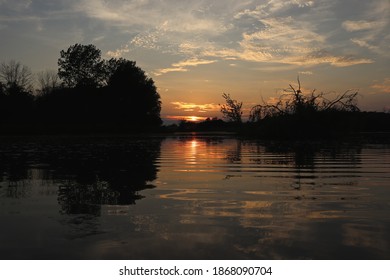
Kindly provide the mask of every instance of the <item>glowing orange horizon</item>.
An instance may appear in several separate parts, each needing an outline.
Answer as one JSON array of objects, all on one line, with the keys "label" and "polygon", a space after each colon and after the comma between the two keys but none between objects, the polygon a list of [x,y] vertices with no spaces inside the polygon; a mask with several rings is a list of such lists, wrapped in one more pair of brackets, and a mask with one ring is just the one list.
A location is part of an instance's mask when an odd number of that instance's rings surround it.
[{"label": "glowing orange horizon", "polygon": [[173,120],[181,121],[181,120],[193,122],[198,122],[203,121],[207,119],[207,117],[203,117],[197,116],[191,115],[193,116],[166,116],[166,119]]}]

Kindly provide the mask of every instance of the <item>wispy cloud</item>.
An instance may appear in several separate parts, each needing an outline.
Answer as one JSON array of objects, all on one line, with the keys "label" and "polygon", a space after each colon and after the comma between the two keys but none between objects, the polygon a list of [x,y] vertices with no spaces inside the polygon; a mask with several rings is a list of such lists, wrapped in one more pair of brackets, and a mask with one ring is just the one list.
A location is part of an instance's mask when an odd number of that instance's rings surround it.
[{"label": "wispy cloud", "polygon": [[119,1],[87,0],[81,0],[73,3],[73,7],[75,11],[83,13],[87,16],[91,18],[97,19],[107,23],[111,25],[120,25],[136,23],[143,24],[148,24],[146,19],[141,17],[146,16],[143,7],[143,3],[148,1],[125,1],[127,2]]},{"label": "wispy cloud", "polygon": [[322,50],[310,53],[309,53],[304,56],[289,57],[284,60],[285,63],[289,63],[304,66],[323,64],[329,64],[338,67],[344,67],[356,65],[361,64],[370,64],[374,62],[372,59],[359,58],[352,56],[337,56],[333,55],[325,50]]},{"label": "wispy cloud", "polygon": [[171,102],[175,109],[182,110],[186,112],[194,112],[203,113],[211,111],[219,111],[219,105],[213,103],[205,104],[199,104],[184,102],[177,101],[175,102]]},{"label": "wispy cloud", "polygon": [[264,2],[259,4],[253,9],[246,9],[239,12],[234,16],[237,19],[247,16],[253,17],[266,16],[279,13],[290,9],[296,7],[302,8],[314,6],[314,1],[298,0],[269,0],[267,1],[254,1],[257,2]]},{"label": "wispy cloud", "polygon": [[389,15],[390,11],[390,2],[386,0],[378,0],[367,3],[367,9],[361,14],[361,18],[357,20],[347,20],[342,22],[342,27],[354,36],[354,37],[349,40],[355,45],[381,55],[389,56],[390,35],[389,37],[390,21]]},{"label": "wispy cloud", "polygon": [[1,1],[0,2],[0,7],[3,9],[7,9],[16,12],[20,12],[24,10],[29,9],[32,3],[32,0],[13,0],[11,1],[3,0]]},{"label": "wispy cloud", "polygon": [[201,65],[211,64],[216,62],[216,60],[211,60],[195,58],[185,60],[175,63],[172,64],[171,67],[162,69],[158,69],[154,74],[158,76],[164,74],[171,72],[187,72],[189,67],[195,67]]},{"label": "wispy cloud", "polygon": [[[228,0],[221,4],[203,0],[189,3],[182,1],[170,1],[162,0],[157,3],[145,0],[125,1],[84,0],[77,4],[78,9],[90,17],[97,19],[122,29],[132,30],[125,52],[121,52],[122,47],[108,52],[112,56],[117,56],[137,48],[157,51],[163,55],[172,55],[181,57],[181,61],[153,71],[156,75],[160,75],[173,72],[188,72],[191,67],[203,65],[210,63],[197,63],[202,61],[229,60],[239,60],[260,63],[277,63],[301,66],[305,65],[312,66],[320,64],[328,64],[338,67],[345,67],[353,65],[372,63],[373,59],[365,57],[364,53],[360,54],[355,52],[353,56],[345,52],[337,51],[337,47],[331,39],[331,30],[324,31],[323,23],[326,19],[331,8],[336,9],[337,2],[333,1],[281,0],[259,1],[251,0],[239,2]],[[381,17],[376,20],[372,19],[345,20],[339,23],[343,26],[344,32],[352,33],[356,31],[365,31],[383,28],[385,22]],[[345,40],[351,45],[367,48],[372,51],[378,51],[374,43],[370,38],[355,37]],[[194,64],[186,64],[185,57],[192,57]]]},{"label": "wispy cloud", "polygon": [[311,71],[301,71],[299,72],[298,73],[298,74],[303,75],[313,75],[313,72]]},{"label": "wispy cloud", "polygon": [[369,21],[363,20],[355,21],[347,20],[342,23],[342,27],[346,30],[350,32],[365,30],[369,30],[376,29],[383,26],[386,23],[382,21]]},{"label": "wispy cloud", "polygon": [[154,73],[157,77],[158,76],[172,72],[187,72],[188,70],[188,69],[181,67],[171,67],[169,68],[165,68],[156,70]]},{"label": "wispy cloud", "polygon": [[241,38],[236,47],[232,48],[220,47],[216,46],[209,48],[202,53],[206,56],[222,58],[226,60],[242,60],[256,62],[262,62],[312,66],[320,64],[329,64],[338,67],[343,67],[360,64],[374,63],[372,59],[350,55],[346,55],[332,54],[332,45],[328,39],[328,35],[320,32],[316,23],[309,21],[302,20],[296,17],[291,16],[283,17],[275,17],[274,13],[284,11],[294,6],[304,9],[309,9],[314,5],[314,1],[269,1],[268,3],[257,6],[255,9],[247,9],[236,14],[234,18],[241,19],[249,17],[256,20],[258,28],[242,33]]},{"label": "wispy cloud", "polygon": [[312,66],[322,64],[329,64],[338,67],[345,67],[360,64],[367,64],[375,62],[372,59],[356,57],[351,55],[347,56],[343,55],[334,55],[323,49],[315,48],[308,44],[302,43],[302,45],[297,44],[297,45],[292,44],[291,46],[286,45],[270,44],[266,45],[266,43],[263,45],[258,42],[258,34],[251,34],[253,35],[244,36],[243,42],[240,42],[241,49],[222,49],[206,50],[204,54],[211,57],[220,57],[225,59],[234,60],[238,59],[247,61],[260,62],[279,63],[303,66]]},{"label": "wispy cloud", "polygon": [[117,49],[114,51],[108,51],[106,54],[107,56],[117,58],[123,57],[123,55],[130,52],[129,46],[127,45],[126,45],[122,47],[118,49]]},{"label": "wispy cloud", "polygon": [[181,61],[177,63],[172,64],[172,66],[177,67],[194,67],[199,65],[203,65],[215,63],[217,61],[215,60],[210,60],[194,58],[192,58],[187,60]]},{"label": "wispy cloud", "polygon": [[371,86],[373,88],[385,93],[390,93],[390,76],[389,78],[385,78],[382,82],[377,82]]},{"label": "wispy cloud", "polygon": [[369,43],[368,40],[364,39],[352,38],[351,41],[352,42],[357,45],[361,47],[366,48],[372,51],[376,52],[380,52],[380,50],[379,46],[375,45]]}]

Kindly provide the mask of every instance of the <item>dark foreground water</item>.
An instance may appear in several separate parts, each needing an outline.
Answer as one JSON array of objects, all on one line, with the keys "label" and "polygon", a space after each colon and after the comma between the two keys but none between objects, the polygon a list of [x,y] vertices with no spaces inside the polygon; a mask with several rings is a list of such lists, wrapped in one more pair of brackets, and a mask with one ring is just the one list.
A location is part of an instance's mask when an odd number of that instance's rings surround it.
[{"label": "dark foreground water", "polygon": [[167,138],[103,138],[82,137],[0,138],[0,259],[390,259],[390,145],[382,144],[332,143],[261,143],[225,137],[205,137],[187,135]]}]

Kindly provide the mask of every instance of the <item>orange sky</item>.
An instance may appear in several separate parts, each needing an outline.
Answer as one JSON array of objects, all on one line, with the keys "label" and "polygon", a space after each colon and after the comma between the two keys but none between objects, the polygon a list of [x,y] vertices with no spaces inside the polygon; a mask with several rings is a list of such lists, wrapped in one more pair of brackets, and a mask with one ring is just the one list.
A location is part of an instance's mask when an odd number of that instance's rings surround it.
[{"label": "orange sky", "polygon": [[103,58],[120,57],[135,61],[156,83],[163,102],[162,118],[176,120],[187,116],[200,117],[221,117],[218,104],[223,102],[222,93],[229,93],[233,98],[243,102],[244,117],[253,105],[276,97],[291,83],[295,83],[298,75],[305,89],[341,93],[349,89],[360,90],[359,105],[362,110],[390,110],[390,2],[386,0],[361,1],[357,0],[258,0],[190,1],[168,0],[155,1],[139,0],[126,1],[80,0],[58,1],[2,0],[0,4],[0,34],[1,38],[0,61],[15,60],[27,65],[35,72],[52,69],[56,71],[60,51],[75,43],[93,44],[102,51]]}]

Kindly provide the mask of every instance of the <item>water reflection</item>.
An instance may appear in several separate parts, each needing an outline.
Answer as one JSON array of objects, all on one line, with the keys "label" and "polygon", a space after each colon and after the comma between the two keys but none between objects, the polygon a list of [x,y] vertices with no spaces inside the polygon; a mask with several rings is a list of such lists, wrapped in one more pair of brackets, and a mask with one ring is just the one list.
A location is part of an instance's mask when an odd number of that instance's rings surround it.
[{"label": "water reflection", "polygon": [[0,144],[0,222],[9,230],[0,232],[0,239],[6,241],[0,245],[0,258],[153,259],[350,259],[390,258],[390,245],[387,237],[390,233],[390,191],[389,187],[390,145],[344,143],[296,143],[248,141],[220,136],[204,136],[190,135],[166,138],[73,138],[3,139]]},{"label": "water reflection", "polygon": [[[383,168],[390,165],[389,151],[385,150],[381,156],[374,154],[377,148],[363,150],[362,144],[340,143],[264,143],[226,139],[216,145],[210,145],[210,141],[197,138],[197,166],[183,165],[179,170],[173,166],[163,166],[158,189],[164,189],[164,193],[159,197],[181,206],[181,213],[178,224],[189,224],[207,228],[223,225],[225,238],[231,238],[223,241],[235,248],[235,256],[247,258],[317,258],[321,259],[334,258],[388,258],[389,243],[385,237],[389,232],[388,226],[378,227],[371,220],[380,216],[382,226],[388,224],[390,219],[383,217],[389,213],[389,204],[376,197],[375,192],[382,191],[387,198],[390,194],[386,182],[390,178]],[[348,227],[350,232],[345,232],[345,225],[352,222],[362,225],[363,218],[368,234],[362,234],[355,228]],[[372,246],[370,240],[374,236],[380,239],[383,246]],[[172,158],[172,151],[163,148],[162,158]],[[378,212],[371,206],[377,203],[383,206],[385,211]],[[351,233],[368,239],[358,244]],[[220,242],[220,237],[214,237],[213,245]],[[173,176],[184,184],[176,184]],[[372,163],[380,163],[380,167]],[[213,158],[211,163],[209,155]]]},{"label": "water reflection", "polygon": [[34,187],[31,182],[39,181],[57,185],[58,201],[61,206],[61,212],[68,214],[77,214],[84,213],[99,215],[101,205],[134,204],[136,200],[143,198],[139,191],[155,187],[151,184],[156,178],[158,169],[154,163],[160,152],[161,139],[157,138],[148,139],[147,143],[141,139],[96,139],[87,138],[38,138],[26,140],[14,139],[3,139],[0,149],[0,171],[3,175],[2,182],[6,183],[5,190],[5,196],[12,198],[23,198],[31,196]]}]

